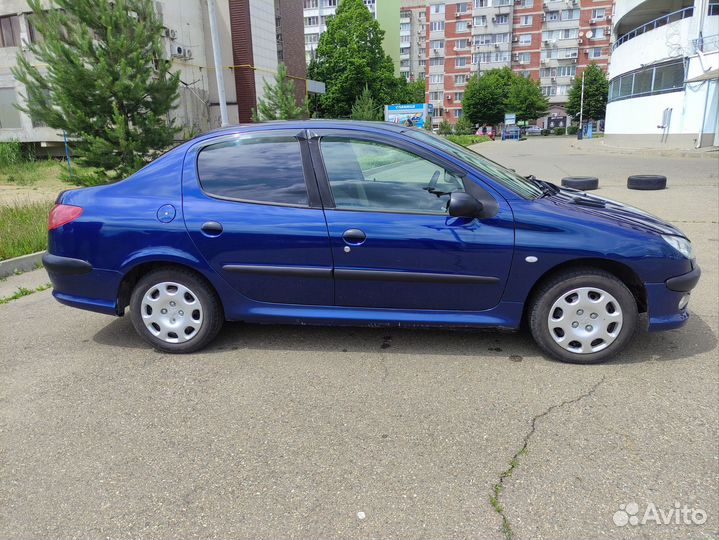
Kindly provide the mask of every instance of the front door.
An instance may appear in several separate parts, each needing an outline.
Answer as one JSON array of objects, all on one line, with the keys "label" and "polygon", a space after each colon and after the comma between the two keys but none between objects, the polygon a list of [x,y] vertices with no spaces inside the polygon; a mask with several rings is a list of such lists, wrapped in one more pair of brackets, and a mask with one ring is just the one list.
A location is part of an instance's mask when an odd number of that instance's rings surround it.
[{"label": "front door", "polygon": [[255,301],[288,304],[333,305],[332,259],[327,228],[320,202],[303,131],[267,130],[223,137],[201,142],[187,152],[183,176],[183,207],[186,226],[193,241],[210,266],[246,297]]},{"label": "front door", "polygon": [[452,191],[475,191],[482,188],[463,173],[457,171],[424,149],[400,141],[343,130],[314,133],[311,147],[322,194],[334,260],[335,303],[339,306],[410,309],[479,311],[491,308],[500,301],[511,263],[514,235],[512,214],[505,200],[497,201],[499,209],[495,216],[485,220],[450,217],[447,211],[447,202]]}]

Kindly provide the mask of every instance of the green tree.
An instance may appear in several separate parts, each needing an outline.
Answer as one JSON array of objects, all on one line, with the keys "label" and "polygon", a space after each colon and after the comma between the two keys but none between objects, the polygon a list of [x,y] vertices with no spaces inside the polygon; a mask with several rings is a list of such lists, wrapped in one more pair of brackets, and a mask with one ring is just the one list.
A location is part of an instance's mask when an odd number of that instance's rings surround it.
[{"label": "green tree", "polygon": [[458,135],[472,135],[476,132],[474,125],[470,119],[464,113],[456,123],[454,127],[454,133]]},{"label": "green tree", "polygon": [[506,100],[513,82],[516,77],[509,67],[487,70],[482,76],[474,75],[467,84],[462,101],[462,109],[473,124],[486,124],[495,125],[504,121],[504,115],[507,111]]},{"label": "green tree", "polygon": [[26,104],[22,110],[53,128],[65,131],[73,141],[80,163],[98,169],[99,181],[127,176],[141,167],[170,145],[179,129],[167,117],[178,97],[179,74],[170,72],[170,62],[165,60],[162,39],[162,24],[155,14],[152,0],[55,0],[50,11],[42,0],[29,0],[32,24],[44,38],[28,46],[39,64],[47,67],[40,69],[32,65],[25,54],[19,52],[13,74],[26,88]]},{"label": "green tree", "polygon": [[453,133],[453,130],[452,125],[448,120],[444,119],[439,123],[438,128],[438,133],[441,135],[449,135]]},{"label": "green tree", "polygon": [[409,82],[408,83],[404,77],[398,78],[397,86],[392,103],[397,104],[410,104],[425,103],[425,80],[420,80]]},{"label": "green tree", "polygon": [[376,104],[368,87],[366,85],[363,91],[357,98],[352,107],[351,118],[354,120],[365,120],[374,121],[381,120],[383,115],[380,111],[381,107]]},{"label": "green tree", "polygon": [[341,0],[334,16],[327,20],[327,29],[321,36],[315,56],[310,63],[308,70],[308,78],[325,82],[326,86],[326,93],[313,98],[311,106],[318,115],[328,117],[348,117],[357,98],[367,86],[376,102],[381,106],[392,103],[401,84],[394,75],[394,68],[392,60],[382,49],[383,31],[362,0]]},{"label": "green tree", "polygon": [[[584,91],[584,106],[583,115],[584,119],[600,120],[605,117],[609,85],[605,72],[596,63],[591,63],[584,71],[585,86]],[[569,93],[567,105],[567,113],[574,119],[578,119],[581,102],[581,89],[582,83],[581,76],[576,76]]]},{"label": "green tree", "polygon": [[508,112],[515,112],[518,121],[534,120],[546,114],[549,107],[548,99],[543,95],[538,81],[522,76],[514,76],[505,105]]},{"label": "green tree", "polygon": [[253,110],[253,120],[258,121],[283,120],[298,119],[307,116],[306,108],[297,104],[294,92],[294,81],[289,78],[287,69],[284,63],[279,63],[274,84],[270,84],[265,79],[263,92],[264,97],[258,100],[257,110]]}]

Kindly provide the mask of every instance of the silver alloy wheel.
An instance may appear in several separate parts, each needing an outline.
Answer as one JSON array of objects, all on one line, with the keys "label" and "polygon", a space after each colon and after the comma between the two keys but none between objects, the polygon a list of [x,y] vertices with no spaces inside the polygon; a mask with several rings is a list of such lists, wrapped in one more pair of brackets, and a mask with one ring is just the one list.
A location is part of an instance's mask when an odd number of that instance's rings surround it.
[{"label": "silver alloy wheel", "polygon": [[586,354],[598,352],[606,348],[616,340],[622,330],[623,316],[619,302],[609,293],[599,288],[593,287],[580,287],[564,293],[555,301],[550,309],[548,319],[549,332],[556,343],[568,351],[579,354]]},{"label": "silver alloy wheel", "polygon": [[163,282],[152,286],[144,294],[141,305],[141,313],[143,321],[148,330],[156,337],[168,343],[182,343],[188,341],[198,334],[203,322],[203,310],[200,300],[194,292],[184,285],[174,282]]}]

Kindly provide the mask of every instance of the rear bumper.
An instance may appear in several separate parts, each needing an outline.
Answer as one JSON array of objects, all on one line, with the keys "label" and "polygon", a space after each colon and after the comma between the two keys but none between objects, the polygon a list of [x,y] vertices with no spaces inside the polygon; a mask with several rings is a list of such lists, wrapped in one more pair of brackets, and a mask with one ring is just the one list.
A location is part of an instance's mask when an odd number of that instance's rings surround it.
[{"label": "rear bumper", "polygon": [[59,256],[46,253],[43,257],[43,263],[47,271],[53,286],[53,295],[60,303],[70,306],[95,312],[112,315],[118,315],[117,301],[119,286],[123,275],[116,271],[96,269],[88,262],[83,260]]},{"label": "rear bumper", "polygon": [[687,306],[689,293],[696,286],[702,273],[699,267],[695,262],[691,271],[685,274],[668,279],[663,283],[653,283],[646,284],[647,304],[649,319],[648,331],[658,331],[669,330],[681,327],[686,323],[689,317]]}]

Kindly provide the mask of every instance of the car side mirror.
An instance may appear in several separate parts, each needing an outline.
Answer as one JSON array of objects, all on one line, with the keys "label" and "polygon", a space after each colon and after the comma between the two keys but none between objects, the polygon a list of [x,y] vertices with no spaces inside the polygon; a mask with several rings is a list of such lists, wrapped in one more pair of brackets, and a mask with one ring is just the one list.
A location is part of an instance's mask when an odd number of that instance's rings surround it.
[{"label": "car side mirror", "polygon": [[454,217],[475,218],[480,216],[483,209],[483,204],[471,195],[465,192],[451,192],[448,207],[449,215]]}]

